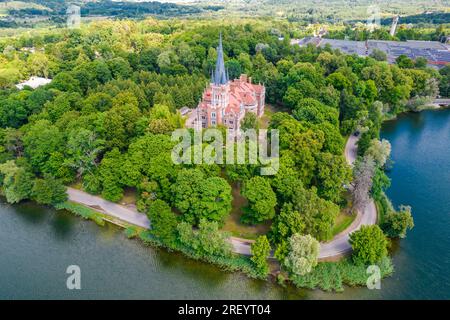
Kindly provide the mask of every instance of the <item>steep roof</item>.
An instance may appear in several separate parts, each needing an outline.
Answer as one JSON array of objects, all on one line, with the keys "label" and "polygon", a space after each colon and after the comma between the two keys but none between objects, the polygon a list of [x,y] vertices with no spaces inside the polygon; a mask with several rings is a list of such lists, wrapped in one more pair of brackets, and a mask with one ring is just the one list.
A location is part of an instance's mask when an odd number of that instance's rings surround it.
[{"label": "steep roof", "polygon": [[227,83],[228,83],[228,73],[225,67],[222,40],[222,34],[220,34],[219,41],[219,45],[217,48],[217,58],[216,63],[215,70],[212,75],[212,82],[216,85],[223,85]]}]

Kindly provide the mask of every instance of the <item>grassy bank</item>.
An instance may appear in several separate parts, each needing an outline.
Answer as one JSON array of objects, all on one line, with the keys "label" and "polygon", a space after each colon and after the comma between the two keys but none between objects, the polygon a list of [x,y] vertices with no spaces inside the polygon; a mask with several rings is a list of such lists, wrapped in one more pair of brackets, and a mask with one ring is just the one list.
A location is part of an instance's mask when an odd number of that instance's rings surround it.
[{"label": "grassy bank", "polygon": [[[352,286],[366,286],[367,281],[370,274],[367,273],[367,266],[363,265],[355,265],[350,258],[347,258],[337,262],[324,262],[317,265],[312,272],[304,276],[297,276],[291,277],[292,282],[298,287],[312,289],[320,289],[326,291],[330,291],[343,292],[345,285]],[[381,279],[391,275],[395,271],[391,260],[389,257],[385,257],[379,264]]]},{"label": "grassy bank", "polygon": [[136,236],[147,245],[158,247],[163,247],[171,251],[179,252],[192,259],[207,262],[218,266],[223,270],[231,272],[241,272],[254,279],[263,279],[258,274],[252,262],[249,257],[237,254],[233,254],[228,257],[209,255],[202,255],[178,242],[172,246],[168,246],[160,240],[152,235],[149,230],[138,231],[140,230],[127,229],[127,236],[132,237]]},{"label": "grassy bank", "polygon": [[395,211],[390,200],[384,192],[383,192],[381,196],[379,198],[375,199],[374,200],[376,205],[377,211],[377,221],[379,225],[383,224],[385,216],[389,212]]},{"label": "grassy bank", "polygon": [[[66,202],[56,206],[57,209],[63,209],[74,213],[79,216],[93,221],[102,226],[108,221],[124,228],[126,237],[130,239],[134,238],[138,239],[146,245],[158,248],[163,248],[167,250],[181,253],[189,258],[213,264],[225,271],[230,272],[241,272],[251,278],[256,279],[263,279],[258,274],[251,259],[246,256],[235,254],[227,257],[208,255],[202,255],[178,242],[176,244],[169,246],[151,234],[150,231],[140,227],[115,221],[108,216],[92,209],[76,203],[70,202]],[[322,262],[310,273],[302,277],[291,277],[290,279],[294,285],[300,288],[313,289],[320,289],[326,291],[342,292],[345,285],[352,286],[365,286],[367,280],[370,275],[366,273],[366,266],[359,266],[354,264],[349,257],[337,262]],[[382,278],[389,276],[393,273],[393,267],[390,258],[386,258],[379,264]]]},{"label": "grassy bank", "polygon": [[218,266],[223,270],[233,272],[241,272],[252,278],[256,278],[261,279],[256,270],[253,263],[249,257],[236,254],[231,255],[230,257],[208,256],[198,254],[189,248],[184,246],[180,243],[178,243],[173,246],[168,246],[164,243],[152,235],[149,230],[120,221],[109,216],[77,203],[68,201],[54,206],[59,210],[66,210],[75,214],[87,220],[91,220],[100,226],[104,226],[106,221],[113,223],[125,229],[125,233],[128,238],[139,238],[144,244],[156,247],[165,248],[170,251],[174,251],[182,253],[186,256],[193,259],[210,263]]},{"label": "grassy bank", "polygon": [[90,220],[94,221],[97,225],[104,226],[105,224],[105,215],[98,212],[92,209],[87,207],[80,204],[69,201],[68,201],[55,205],[56,210],[66,210],[71,212],[77,215],[82,217],[83,219]]},{"label": "grassy bank", "polygon": [[348,210],[343,210],[336,219],[335,224],[332,230],[332,233],[333,237],[339,234],[348,228],[356,218],[356,214],[351,214],[346,211]]}]

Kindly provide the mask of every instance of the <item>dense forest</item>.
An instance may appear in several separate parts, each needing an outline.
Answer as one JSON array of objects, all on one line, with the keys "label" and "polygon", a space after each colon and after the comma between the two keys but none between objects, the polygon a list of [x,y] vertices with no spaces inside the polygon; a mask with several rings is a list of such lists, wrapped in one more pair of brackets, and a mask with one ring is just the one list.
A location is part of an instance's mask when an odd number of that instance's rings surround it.
[{"label": "dense forest", "polygon": [[216,11],[224,8],[220,6],[201,6],[179,5],[172,3],[163,3],[155,1],[147,2],[129,2],[125,1],[121,2],[107,0],[95,1],[77,1],[55,0],[24,0],[20,1],[0,1],[1,9],[7,14],[7,19],[0,20],[0,27],[9,28],[15,28],[19,26],[32,26],[44,19],[50,24],[65,24],[67,17],[66,11],[71,4],[78,5],[81,9],[81,17],[96,17],[131,18],[140,19],[148,15],[164,18],[191,15],[198,15],[203,12]]},{"label": "dense forest", "polygon": [[[358,1],[348,1],[343,4],[342,0],[334,1],[299,1],[295,0],[277,1],[266,0],[244,1],[213,1],[207,0],[193,1],[166,1],[162,3],[155,1],[144,2],[103,0],[99,1],[35,0],[12,1],[6,0],[0,0],[0,33],[3,27],[11,33],[12,29],[19,28],[38,28],[58,26],[64,26],[67,18],[66,10],[70,4],[77,4],[81,9],[81,15],[84,20],[106,18],[122,19],[123,18],[140,20],[148,16],[152,16],[165,19],[175,17],[201,18],[215,20],[229,19],[246,17],[277,21],[288,21],[296,28],[289,33],[291,37],[304,37],[313,33],[313,29],[323,25],[328,31],[327,37],[337,39],[364,40],[368,39],[389,40],[423,40],[444,41],[449,32],[448,18],[450,14],[443,3],[427,3],[421,0],[409,1],[407,6],[402,5],[402,0],[396,1],[383,1],[376,4],[380,9],[381,24],[380,28],[374,32],[370,32],[365,24],[371,13],[373,3],[364,0]],[[397,34],[393,38],[389,34],[389,27],[395,14],[401,16],[400,23]]]},{"label": "dense forest", "polygon": [[[406,16],[402,17],[402,23],[407,24],[419,24],[428,25],[445,24],[450,22],[450,12],[431,12],[429,13],[425,13],[414,15]],[[381,19],[381,25],[391,25],[393,19]]]},{"label": "dense forest", "polygon": [[[253,276],[265,278],[270,270],[266,259],[272,249],[287,276],[300,286],[327,286],[320,283],[321,275],[329,264],[317,264],[318,241],[326,241],[334,237],[337,219],[346,208],[359,209],[372,197],[379,201],[384,216],[382,225],[361,229],[353,238],[354,257],[342,263],[341,283],[334,283],[331,288],[341,288],[346,271],[382,260],[387,270],[391,267],[386,261],[388,237],[402,237],[412,225],[410,210],[404,206],[397,212],[382,192],[390,183],[383,169],[389,165],[389,144],[379,140],[379,131],[383,120],[405,111],[416,111],[439,94],[449,95],[449,65],[439,72],[426,66],[420,59],[414,61],[402,56],[392,66],[381,58],[346,55],[329,47],[322,48],[290,46],[288,25],[253,20],[244,20],[221,24],[200,20],[195,21],[147,19],[143,21],[97,21],[76,30],[57,29],[0,41],[0,179],[5,197],[12,204],[29,198],[46,205],[59,205],[66,200],[65,186],[71,185],[116,202],[121,201],[129,189],[135,194],[137,208],[150,217],[153,227],[146,237],[165,246],[230,268],[229,261],[239,259]],[[266,114],[269,123],[263,125],[255,119],[246,121],[246,128],[266,127],[280,131],[280,171],[274,176],[259,176],[260,165],[175,165],[170,159],[175,142],[171,140],[171,132],[185,123],[177,109],[196,106],[207,83],[217,55],[216,48],[220,31],[223,35],[226,65],[232,78],[246,72],[257,83],[265,83],[270,110]],[[268,226],[265,232],[256,234],[251,261],[236,258],[226,240],[229,234],[220,229],[229,221],[235,185],[241,186],[240,195],[246,199],[240,222],[243,226]],[[346,136],[360,131],[359,158],[353,171],[347,164],[343,155]],[[52,83],[35,89],[17,90],[14,84],[31,76],[49,77]],[[350,194],[346,187],[352,183],[355,191]],[[363,276],[365,269],[358,269]]]}]

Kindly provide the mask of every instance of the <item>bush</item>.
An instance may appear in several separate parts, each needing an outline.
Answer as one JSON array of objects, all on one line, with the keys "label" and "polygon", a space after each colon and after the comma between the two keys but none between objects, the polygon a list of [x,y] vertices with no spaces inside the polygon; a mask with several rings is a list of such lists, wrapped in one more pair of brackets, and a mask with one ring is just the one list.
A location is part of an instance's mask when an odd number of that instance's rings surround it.
[{"label": "bush", "polygon": [[11,160],[0,165],[0,182],[1,182],[4,194],[8,203],[17,203],[30,197],[33,184],[33,175],[25,169],[16,165],[15,161]]},{"label": "bush", "polygon": [[382,229],[388,237],[395,238],[405,238],[407,230],[414,228],[414,223],[413,218],[411,214],[411,207],[407,206],[400,206],[399,211],[390,211],[385,215],[384,220],[381,226]]},{"label": "bush", "polygon": [[149,211],[147,215],[151,222],[152,230],[152,234],[153,234],[164,242],[170,244],[172,244],[176,239],[176,234],[177,220],[175,215],[168,204],[162,200],[157,199],[150,206]]},{"label": "bush", "polygon": [[144,231],[139,234],[140,239],[146,244],[158,247],[165,247],[169,249],[178,251],[190,258],[217,265],[223,270],[233,272],[240,271],[252,278],[262,279],[260,275],[256,270],[253,263],[249,257],[240,255],[232,254],[226,257],[222,256],[201,254],[196,250],[190,247],[184,245],[178,241],[171,247],[169,247],[158,239],[148,231]]},{"label": "bush", "polygon": [[59,210],[66,210],[71,212],[82,217],[87,220],[91,220],[95,222],[97,224],[103,227],[105,223],[101,214],[89,208],[79,204],[73,202],[65,201],[67,202],[60,203],[55,205],[55,208]]},{"label": "bush", "polygon": [[61,203],[67,200],[66,188],[61,181],[51,176],[47,176],[43,179],[37,179],[34,181],[34,185],[32,189],[32,198],[40,204],[48,205]]},{"label": "bush", "polygon": [[380,261],[387,256],[387,247],[389,243],[386,237],[383,232],[378,225],[363,225],[360,229],[350,234],[350,243],[352,246],[353,252],[352,256],[353,260],[356,264],[374,264]]},{"label": "bush", "polygon": [[83,176],[83,181],[82,185],[84,190],[89,193],[92,194],[96,195],[100,193],[101,191],[101,181],[98,175],[99,174],[94,174],[90,173]]},{"label": "bush", "polygon": [[130,226],[125,229],[125,233],[128,239],[131,239],[137,237],[139,235],[139,231],[137,227],[135,226]]},{"label": "bush", "polygon": [[309,235],[304,236],[299,234],[293,234],[289,239],[289,252],[287,256],[284,261],[284,266],[292,273],[296,275],[304,275],[312,271],[313,268],[317,265],[317,261],[319,253],[320,246],[318,241]]},{"label": "bush", "polygon": [[269,265],[267,259],[270,255],[271,248],[268,240],[266,236],[260,236],[251,246],[251,251],[252,255],[251,259],[261,277],[266,277],[269,272]]},{"label": "bush", "polygon": [[[367,272],[367,266],[363,264],[355,264],[352,260],[347,258],[338,262],[323,262],[318,264],[313,271],[303,276],[293,275],[290,278],[297,287],[312,289],[320,289],[326,291],[335,291],[340,292],[344,290],[344,285],[355,286],[365,286],[370,275]],[[381,277],[384,278],[392,274],[394,270],[391,259],[388,257],[384,257],[378,264],[381,273]]]}]

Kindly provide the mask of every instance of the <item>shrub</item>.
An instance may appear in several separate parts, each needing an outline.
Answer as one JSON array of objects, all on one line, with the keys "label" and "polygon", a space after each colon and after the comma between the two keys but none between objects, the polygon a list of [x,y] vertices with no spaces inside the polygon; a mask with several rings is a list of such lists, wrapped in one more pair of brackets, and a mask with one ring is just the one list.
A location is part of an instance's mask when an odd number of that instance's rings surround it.
[{"label": "shrub", "polygon": [[176,239],[176,234],[177,220],[175,215],[168,204],[162,200],[157,199],[151,204],[147,215],[151,222],[152,230],[153,234],[164,242],[169,244],[173,243]]},{"label": "shrub", "polygon": [[382,229],[388,237],[395,238],[405,238],[407,230],[414,228],[414,223],[413,218],[411,214],[411,207],[407,206],[400,206],[399,211],[390,211],[385,215],[384,220],[381,226]]},{"label": "shrub", "polygon": [[255,266],[258,272],[262,277],[266,277],[269,272],[269,265],[267,259],[270,255],[271,248],[268,240],[266,236],[260,236],[251,246],[252,255],[251,259]]},{"label": "shrub", "polygon": [[67,200],[66,188],[61,181],[51,176],[47,176],[43,179],[37,179],[34,181],[34,185],[32,189],[32,197],[37,203],[48,205],[61,203]]},{"label": "shrub", "polygon": [[387,251],[388,241],[386,237],[383,232],[378,225],[363,225],[360,229],[350,234],[350,243],[352,246],[353,251],[352,258],[356,264],[374,264],[380,261],[387,256]]},{"label": "shrub", "polygon": [[[344,290],[344,285],[355,286],[365,286],[370,275],[367,272],[367,266],[363,264],[355,264],[351,259],[347,258],[338,262],[320,262],[313,270],[313,271],[303,276],[291,275],[290,278],[297,287],[312,289],[320,289],[326,291],[335,291],[340,292]],[[394,270],[391,259],[389,257],[385,257],[377,264],[380,269],[381,278],[384,278],[392,274]]]},{"label": "shrub", "polygon": [[79,204],[73,202],[65,201],[67,202],[60,203],[55,205],[55,208],[59,210],[66,210],[71,212],[82,217],[87,220],[89,220],[88,219],[93,221],[97,224],[101,226],[103,226],[105,223],[101,214],[89,208]]},{"label": "shrub", "polygon": [[193,230],[191,225],[185,222],[180,223],[177,227],[179,238],[182,244],[192,249],[199,256],[208,256],[229,257],[232,253],[231,244],[227,241],[229,234],[219,231],[218,224],[217,222],[209,222],[203,219],[200,222],[198,230]]},{"label": "shrub", "polygon": [[312,271],[313,268],[317,265],[317,261],[319,253],[319,245],[318,241],[309,235],[304,236],[299,234],[295,234],[290,237],[289,242],[289,252],[287,256],[284,261],[284,266],[292,273],[296,275],[304,275]]}]

